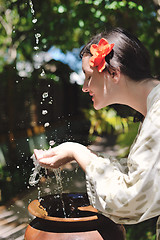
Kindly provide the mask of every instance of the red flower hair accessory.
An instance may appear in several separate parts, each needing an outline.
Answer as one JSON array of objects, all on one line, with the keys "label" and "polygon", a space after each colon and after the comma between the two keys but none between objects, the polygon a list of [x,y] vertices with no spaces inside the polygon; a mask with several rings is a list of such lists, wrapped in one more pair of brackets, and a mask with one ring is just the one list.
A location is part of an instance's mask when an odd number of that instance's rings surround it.
[{"label": "red flower hair accessory", "polygon": [[97,44],[92,44],[90,48],[90,51],[93,56],[89,59],[89,63],[91,67],[96,67],[96,66],[98,67],[98,71],[101,72],[104,70],[105,66],[105,58],[111,51],[114,46],[114,44],[109,44],[107,40],[103,38],[101,38],[97,46]]}]

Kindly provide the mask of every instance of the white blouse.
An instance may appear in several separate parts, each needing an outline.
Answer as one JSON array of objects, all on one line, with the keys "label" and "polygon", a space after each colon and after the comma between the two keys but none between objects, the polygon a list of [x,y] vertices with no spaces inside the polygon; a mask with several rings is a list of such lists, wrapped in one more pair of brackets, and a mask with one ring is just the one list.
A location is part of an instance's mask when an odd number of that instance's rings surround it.
[{"label": "white blouse", "polygon": [[131,148],[128,158],[118,160],[111,158],[104,158],[100,157],[90,162],[86,170],[86,183],[87,191],[91,205],[98,209],[100,213],[101,213],[117,223],[124,224],[134,224],[154,217],[160,215],[160,83],[149,93],[147,100],[147,114],[139,132]]}]

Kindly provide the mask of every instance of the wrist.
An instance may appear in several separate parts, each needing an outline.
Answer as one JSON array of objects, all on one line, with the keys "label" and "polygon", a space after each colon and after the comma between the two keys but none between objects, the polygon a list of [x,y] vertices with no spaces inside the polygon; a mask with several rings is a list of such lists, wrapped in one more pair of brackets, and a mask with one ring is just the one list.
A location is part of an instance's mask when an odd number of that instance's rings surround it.
[{"label": "wrist", "polygon": [[72,151],[73,155],[74,158],[83,170],[86,171],[86,168],[93,159],[97,159],[98,158],[96,154],[94,153],[89,149],[85,146],[78,143],[75,143],[74,147]]}]

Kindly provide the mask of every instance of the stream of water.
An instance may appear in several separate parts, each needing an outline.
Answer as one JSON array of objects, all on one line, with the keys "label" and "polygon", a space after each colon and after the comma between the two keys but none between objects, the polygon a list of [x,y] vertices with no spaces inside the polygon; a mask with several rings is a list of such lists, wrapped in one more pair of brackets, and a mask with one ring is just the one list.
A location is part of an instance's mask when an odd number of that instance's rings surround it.
[{"label": "stream of water", "polygon": [[60,168],[58,169],[53,169],[56,179],[56,180],[58,187],[58,191],[60,194],[62,204],[62,208],[65,219],[67,216],[66,215],[65,206],[62,193],[63,193],[63,188],[62,181],[61,172]]},{"label": "stream of water", "polygon": [[[42,176],[41,170],[42,168],[39,164],[34,154],[33,154],[31,158],[32,158],[34,166],[34,167],[32,170],[32,174],[30,175],[29,182],[30,186],[35,186],[40,180]],[[56,179],[57,185],[57,191],[61,198],[64,217],[66,217],[65,205],[63,199],[63,194],[62,196],[63,190],[62,179],[61,174],[61,170],[59,169],[53,169],[54,174]],[[36,52],[36,54],[35,54],[37,58],[39,57],[38,54],[39,47],[39,43],[41,35],[38,31],[34,34],[35,38],[35,44],[36,44],[33,48]],[[32,23],[36,25],[37,22],[38,21],[36,17],[35,18],[35,13],[34,6],[32,0],[29,0],[29,4],[32,16]],[[48,92],[44,92],[42,95],[43,100],[42,102],[42,104],[44,100],[48,98]],[[38,199],[40,202],[41,198],[41,192],[39,186],[38,189]],[[45,108],[43,111],[42,109],[42,115],[44,115],[48,114],[48,112]],[[52,139],[49,143],[50,147],[54,145],[55,143]],[[43,68],[41,74],[41,76],[42,78],[45,74],[45,72]],[[47,121],[44,125],[45,128],[49,126],[50,125]],[[46,172],[45,172],[47,176],[47,171],[48,170],[45,170]],[[35,26],[34,30],[36,31],[36,26]],[[39,69],[42,66],[38,66]],[[51,104],[50,101],[49,104]]]}]

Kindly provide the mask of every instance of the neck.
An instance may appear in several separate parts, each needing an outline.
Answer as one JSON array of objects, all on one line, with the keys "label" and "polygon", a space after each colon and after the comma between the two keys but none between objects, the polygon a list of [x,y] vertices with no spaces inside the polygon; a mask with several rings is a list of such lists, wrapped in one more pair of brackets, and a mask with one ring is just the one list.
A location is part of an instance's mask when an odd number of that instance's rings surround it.
[{"label": "neck", "polygon": [[140,82],[136,82],[132,80],[125,79],[124,82],[125,86],[124,89],[125,93],[124,93],[126,97],[122,100],[125,101],[122,103],[131,107],[142,114],[145,117],[147,113],[147,98],[152,89],[157,86],[160,82],[160,81],[153,79],[147,79]]}]

